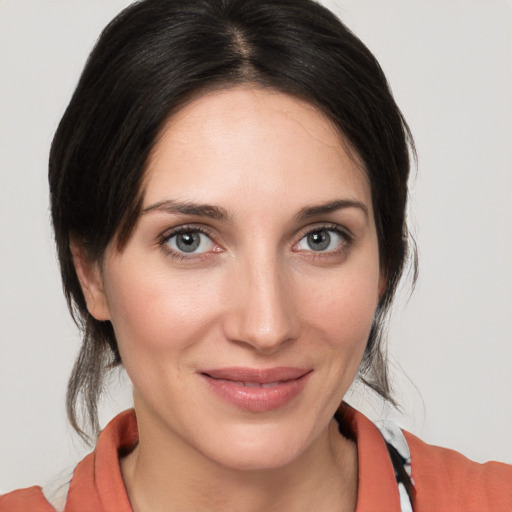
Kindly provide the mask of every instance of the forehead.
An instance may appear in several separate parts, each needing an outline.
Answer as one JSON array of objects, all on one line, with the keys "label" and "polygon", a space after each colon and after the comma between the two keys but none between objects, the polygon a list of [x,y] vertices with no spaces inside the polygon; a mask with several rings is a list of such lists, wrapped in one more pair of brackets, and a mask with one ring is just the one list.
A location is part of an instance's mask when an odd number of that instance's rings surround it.
[{"label": "forehead", "polygon": [[231,89],[209,92],[186,104],[168,120],[152,150],[147,168],[145,194],[145,205],[162,200],[166,194],[173,198],[197,201],[230,201],[242,195],[262,197],[279,201],[283,193],[291,194],[299,201],[324,201],[328,195],[341,195],[371,203],[366,175],[354,151],[350,149],[332,122],[318,109],[307,102],[290,95],[270,89],[236,87]]}]

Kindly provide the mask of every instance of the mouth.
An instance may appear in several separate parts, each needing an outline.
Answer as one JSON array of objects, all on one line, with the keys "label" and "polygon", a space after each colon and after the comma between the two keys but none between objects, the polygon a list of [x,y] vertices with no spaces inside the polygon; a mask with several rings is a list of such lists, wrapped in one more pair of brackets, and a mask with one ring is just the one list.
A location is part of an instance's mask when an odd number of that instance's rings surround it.
[{"label": "mouth", "polygon": [[296,398],[303,390],[313,370],[306,368],[282,367],[266,369],[232,367],[202,371],[200,375],[208,385],[210,390],[229,404],[241,409],[253,412],[265,412],[283,407]]}]

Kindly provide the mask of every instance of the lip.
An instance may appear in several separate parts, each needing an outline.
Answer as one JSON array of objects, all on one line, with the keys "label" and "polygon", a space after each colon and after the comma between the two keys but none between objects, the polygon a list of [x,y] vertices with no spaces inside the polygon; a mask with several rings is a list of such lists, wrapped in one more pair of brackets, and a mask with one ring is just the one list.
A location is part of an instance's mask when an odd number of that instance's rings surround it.
[{"label": "lip", "polygon": [[240,367],[231,367],[206,370],[199,373],[211,390],[223,399],[238,408],[252,412],[264,412],[274,410],[284,406],[290,402],[302,392],[313,370],[311,368],[279,367],[263,369]]}]

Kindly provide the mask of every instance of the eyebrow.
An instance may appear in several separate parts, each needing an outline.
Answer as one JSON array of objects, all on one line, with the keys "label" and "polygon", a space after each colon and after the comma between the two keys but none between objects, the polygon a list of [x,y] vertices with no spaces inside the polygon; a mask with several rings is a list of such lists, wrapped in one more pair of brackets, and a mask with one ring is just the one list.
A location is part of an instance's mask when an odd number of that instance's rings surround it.
[{"label": "eyebrow", "polygon": [[[188,202],[180,202],[172,200],[164,200],[153,204],[143,209],[142,213],[143,215],[154,211],[158,211],[173,214],[184,214],[188,215],[206,217],[222,221],[229,221],[230,217],[226,209],[218,206]],[[304,207],[297,213],[296,218],[299,220],[303,220],[320,215],[331,213],[341,209],[354,208],[360,209],[368,218],[368,209],[366,205],[360,201],[354,200],[341,199],[332,201],[318,205]]]},{"label": "eyebrow", "polygon": [[171,200],[164,200],[153,204],[143,209],[142,214],[146,214],[150,212],[157,211],[165,212],[170,214],[177,213],[195,216],[209,217],[216,220],[225,221],[229,221],[229,216],[227,212],[224,208],[206,204],[201,204],[189,202],[179,202]]},{"label": "eyebrow", "polygon": [[316,216],[331,213],[341,209],[352,208],[356,208],[362,210],[366,218],[368,218],[368,207],[362,202],[355,200],[342,199],[328,202],[323,204],[305,207],[300,210],[297,215],[297,220],[304,220]]}]

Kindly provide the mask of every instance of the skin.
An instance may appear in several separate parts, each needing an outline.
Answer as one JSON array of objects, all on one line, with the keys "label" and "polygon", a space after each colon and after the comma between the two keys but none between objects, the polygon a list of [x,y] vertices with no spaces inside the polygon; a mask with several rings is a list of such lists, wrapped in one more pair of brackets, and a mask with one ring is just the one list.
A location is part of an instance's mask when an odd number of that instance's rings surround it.
[{"label": "skin", "polygon": [[[205,94],[191,102],[170,118],[153,149],[145,178],[144,210],[127,245],[120,254],[111,243],[101,265],[87,260],[79,246],[73,246],[76,267],[92,314],[98,319],[113,322],[123,362],[134,387],[134,401],[140,433],[139,445],[121,463],[124,480],[134,511],[193,510],[253,511],[355,510],[357,497],[357,450],[355,444],[339,434],[332,417],[357,373],[383,283],[369,186],[364,173],[329,120],[305,101],[268,89],[240,87]],[[284,406],[270,411],[254,412],[235,407],[211,391],[200,374],[200,370],[235,366],[256,368],[295,367],[312,369],[303,391]],[[195,253],[181,253],[173,229],[184,227],[190,234],[201,228],[201,244]],[[310,232],[327,233],[332,240],[327,249],[312,250]],[[217,208],[213,217],[209,211],[176,211],[175,203],[212,205]],[[336,202],[337,207],[314,211],[310,208]]]}]

